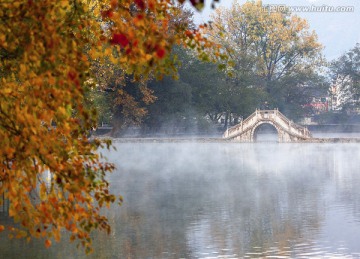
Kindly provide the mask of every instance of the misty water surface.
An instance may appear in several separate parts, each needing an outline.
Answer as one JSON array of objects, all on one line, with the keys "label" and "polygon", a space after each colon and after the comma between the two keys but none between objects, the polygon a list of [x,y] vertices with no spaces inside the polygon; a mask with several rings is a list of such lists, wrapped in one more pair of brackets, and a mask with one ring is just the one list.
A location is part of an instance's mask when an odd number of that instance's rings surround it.
[{"label": "misty water surface", "polygon": [[[120,207],[113,207],[108,213],[113,230],[110,236],[102,233],[94,234],[94,244],[95,252],[89,258],[272,258],[360,258],[360,146],[355,144],[288,144],[266,143],[250,144],[228,143],[133,143],[125,144],[115,143],[117,150],[107,153],[111,161],[115,162],[118,169],[109,178],[112,185],[112,191],[124,195],[125,203]],[[29,244],[21,241],[9,241],[1,236],[0,243],[0,257],[7,258],[86,258],[83,254],[64,241],[48,249],[43,248],[43,242],[33,241]]]}]

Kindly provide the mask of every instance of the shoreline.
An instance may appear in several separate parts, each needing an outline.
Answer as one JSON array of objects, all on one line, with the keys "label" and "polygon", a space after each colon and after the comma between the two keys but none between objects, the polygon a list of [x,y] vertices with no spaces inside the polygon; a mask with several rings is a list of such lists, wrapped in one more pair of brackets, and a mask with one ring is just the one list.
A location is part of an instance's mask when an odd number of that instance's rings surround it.
[{"label": "shoreline", "polygon": [[[235,143],[239,144],[244,143],[280,143],[278,142],[240,142],[232,140],[229,140],[221,138],[201,137],[195,137],[191,138],[191,137],[186,138],[162,137],[164,138],[158,137],[159,138],[154,137],[144,138],[114,138],[106,136],[98,136],[94,138],[101,139],[111,139],[113,143]],[[288,143],[360,143],[360,138],[313,138],[311,139],[294,142],[280,142],[285,144]]]}]

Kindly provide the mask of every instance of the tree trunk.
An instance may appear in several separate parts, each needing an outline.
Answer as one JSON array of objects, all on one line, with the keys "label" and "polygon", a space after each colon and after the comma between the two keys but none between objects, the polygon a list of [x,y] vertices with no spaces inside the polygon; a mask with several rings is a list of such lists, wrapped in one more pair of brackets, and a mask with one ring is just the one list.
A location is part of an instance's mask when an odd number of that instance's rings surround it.
[{"label": "tree trunk", "polygon": [[229,123],[229,112],[226,112],[225,116],[225,120],[224,129],[225,131],[228,127]]}]

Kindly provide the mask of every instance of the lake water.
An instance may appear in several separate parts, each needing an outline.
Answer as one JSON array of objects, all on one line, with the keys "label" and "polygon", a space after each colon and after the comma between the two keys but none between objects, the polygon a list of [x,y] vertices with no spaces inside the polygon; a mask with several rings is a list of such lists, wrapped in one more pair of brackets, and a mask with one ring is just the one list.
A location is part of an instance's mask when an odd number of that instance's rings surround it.
[{"label": "lake water", "polygon": [[17,240],[9,241],[0,234],[0,258],[360,258],[360,145],[352,144],[289,144],[267,143],[248,144],[230,143],[129,143],[123,144],[117,143],[117,150],[109,153],[110,160],[116,163],[118,170],[109,176],[112,192],[124,195],[125,203],[120,207],[113,206],[107,213],[113,230],[110,236],[103,233],[94,234],[94,253],[87,257],[65,240],[47,249],[43,248],[43,242],[33,241],[29,243]]}]

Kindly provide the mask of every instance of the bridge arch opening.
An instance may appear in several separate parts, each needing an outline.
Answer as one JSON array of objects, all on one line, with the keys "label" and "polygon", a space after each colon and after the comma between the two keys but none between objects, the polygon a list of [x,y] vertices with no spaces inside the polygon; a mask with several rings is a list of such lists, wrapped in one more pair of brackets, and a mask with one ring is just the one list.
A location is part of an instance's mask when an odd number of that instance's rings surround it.
[{"label": "bridge arch opening", "polygon": [[253,141],[256,142],[279,142],[279,133],[277,129],[270,123],[262,123],[255,128],[253,134]]}]

